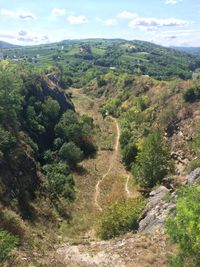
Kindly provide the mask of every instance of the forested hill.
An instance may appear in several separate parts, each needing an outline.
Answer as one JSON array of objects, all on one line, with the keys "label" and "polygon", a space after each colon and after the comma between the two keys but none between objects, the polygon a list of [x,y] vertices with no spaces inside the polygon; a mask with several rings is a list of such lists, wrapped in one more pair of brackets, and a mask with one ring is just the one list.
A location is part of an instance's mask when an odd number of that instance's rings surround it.
[{"label": "forested hill", "polygon": [[15,48],[20,47],[20,46],[12,44],[2,41],[0,41],[0,48]]},{"label": "forested hill", "polygon": [[[19,60],[31,63],[41,69],[45,69],[53,65],[59,65],[67,75],[71,77],[76,86],[80,85],[81,86],[99,75],[107,73],[110,69],[117,72],[140,75],[148,75],[159,80],[168,80],[177,77],[184,79],[188,79],[192,77],[192,72],[196,69],[200,67],[200,57],[150,43],[142,41],[129,41],[118,39],[88,39],[84,40],[66,40],[61,42],[37,46],[17,48],[18,49],[5,49],[3,52],[5,58]],[[82,76],[84,71],[84,81]]]},{"label": "forested hill", "polygon": [[178,50],[178,51],[190,53],[194,55],[200,55],[200,47],[174,47],[174,49]]}]

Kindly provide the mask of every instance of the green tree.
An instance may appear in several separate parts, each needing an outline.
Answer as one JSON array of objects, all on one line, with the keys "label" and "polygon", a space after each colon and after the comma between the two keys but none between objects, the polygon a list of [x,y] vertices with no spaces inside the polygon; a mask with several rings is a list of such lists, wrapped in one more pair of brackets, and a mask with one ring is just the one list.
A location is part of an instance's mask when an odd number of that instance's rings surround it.
[{"label": "green tree", "polygon": [[76,146],[73,142],[68,142],[70,143],[64,143],[60,149],[59,151],[59,155],[62,160],[67,161],[69,165],[74,167],[75,165],[81,161],[83,157],[83,153],[80,148]]},{"label": "green tree", "polygon": [[142,149],[138,154],[137,161],[136,159],[136,163],[133,167],[133,170],[132,170],[137,182],[143,187],[146,188],[151,188],[162,181],[163,178],[167,175],[170,170],[172,166],[171,162],[170,161],[170,155],[169,150],[167,146],[160,133],[159,132],[155,132],[155,133],[149,135],[146,139],[144,143],[144,145]]},{"label": "green tree", "polygon": [[18,125],[17,124],[17,117],[22,107],[22,102],[23,98],[21,94],[22,86],[22,82],[20,78],[16,68],[12,66],[12,67],[4,62],[0,64],[0,115],[1,123],[2,121],[5,125],[12,124],[12,126]]},{"label": "green tree", "polygon": [[128,144],[127,147],[126,145],[122,151],[122,159],[125,164],[128,168],[130,168],[132,163],[135,161],[138,151],[137,146],[134,144]]},{"label": "green tree", "polygon": [[178,243],[182,255],[192,264],[187,266],[200,266],[200,218],[199,213],[200,215],[200,186],[195,187],[185,187],[179,194],[178,199],[176,205],[176,212],[175,216],[172,216],[167,219],[166,224],[167,231],[171,238],[173,242]]},{"label": "green tree", "polygon": [[9,152],[9,151],[13,146],[14,145],[16,144],[16,139],[10,132],[5,130],[4,128],[0,126],[0,150],[4,153]]},{"label": "green tree", "polygon": [[74,200],[75,196],[74,187],[74,182],[73,177],[70,173],[70,169],[69,168],[66,164],[62,163],[55,163],[53,164],[48,164],[43,167],[48,179],[47,186],[47,190],[50,196],[50,198],[54,200],[60,198],[58,197],[63,197],[70,200]]}]

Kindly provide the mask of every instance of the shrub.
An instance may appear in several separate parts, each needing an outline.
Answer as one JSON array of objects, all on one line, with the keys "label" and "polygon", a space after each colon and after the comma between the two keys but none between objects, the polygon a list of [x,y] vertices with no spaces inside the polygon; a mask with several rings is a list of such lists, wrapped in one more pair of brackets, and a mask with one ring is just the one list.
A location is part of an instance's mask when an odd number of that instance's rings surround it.
[{"label": "shrub", "polygon": [[125,164],[128,167],[126,168],[130,168],[132,163],[135,161],[137,154],[138,150],[136,145],[134,144],[128,144],[127,147],[126,145],[122,151],[122,159]]},{"label": "shrub", "polygon": [[195,101],[200,99],[200,85],[194,85],[194,86],[189,88],[184,92],[183,97],[186,102],[191,102],[189,103],[195,102]]},{"label": "shrub", "polygon": [[1,229],[0,230],[0,263],[1,263],[5,262],[8,258],[11,251],[17,246],[18,242],[18,241],[17,237],[14,236],[9,233],[8,232]]},{"label": "shrub", "polygon": [[54,200],[58,199],[59,197],[63,197],[71,201],[74,200],[75,196],[74,187],[74,182],[73,177],[70,173],[69,167],[66,164],[62,163],[56,163],[52,164],[48,164],[43,167],[48,179],[47,184],[47,190],[49,194],[51,199]]},{"label": "shrub", "polygon": [[0,150],[4,153],[9,152],[9,151],[16,143],[16,138],[9,132],[4,129],[0,125]]},{"label": "shrub", "polygon": [[138,219],[145,205],[145,202],[143,198],[138,198],[134,199],[127,199],[129,200],[121,199],[119,200],[107,208],[107,209],[103,215],[99,225],[98,234],[101,238],[106,240],[127,232],[130,231],[136,230],[138,226]]},{"label": "shrub", "polygon": [[134,165],[132,170],[137,182],[143,187],[146,188],[151,188],[161,181],[167,175],[170,170],[172,166],[170,160],[170,154],[168,148],[161,135],[159,132],[154,132],[156,133],[151,134],[147,137],[145,141],[142,149],[138,154],[138,156],[136,160],[136,164]]},{"label": "shrub", "polygon": [[1,227],[10,233],[14,235],[19,237],[21,242],[24,239],[26,230],[26,226],[24,222],[20,216],[13,211],[6,208],[5,209],[1,209],[0,214],[0,227]]},{"label": "shrub", "polygon": [[195,263],[195,266],[200,266],[200,249],[199,251],[200,243],[200,215],[199,217],[200,211],[200,186],[195,187],[187,187],[183,188],[179,194],[178,199],[176,205],[176,215],[168,218],[166,224],[167,231],[171,238],[173,242],[177,243],[184,257]]},{"label": "shrub", "polygon": [[76,146],[73,142],[68,142],[70,143],[64,143],[60,149],[59,151],[59,155],[62,160],[67,161],[70,166],[74,166],[81,161],[83,157],[83,153],[80,148]]}]

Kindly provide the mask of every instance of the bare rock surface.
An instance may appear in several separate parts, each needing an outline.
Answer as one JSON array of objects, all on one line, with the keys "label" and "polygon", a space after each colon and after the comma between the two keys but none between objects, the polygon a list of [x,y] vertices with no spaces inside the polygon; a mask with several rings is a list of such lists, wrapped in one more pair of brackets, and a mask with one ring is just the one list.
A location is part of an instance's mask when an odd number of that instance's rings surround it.
[{"label": "bare rock surface", "polygon": [[157,189],[151,192],[145,209],[141,217],[141,219],[139,223],[139,227],[138,232],[152,232],[153,230],[163,228],[165,219],[167,215],[169,215],[171,211],[175,208],[175,204],[166,201],[167,195],[171,196],[170,195],[170,190],[163,186],[159,186]]},{"label": "bare rock surface", "polygon": [[63,264],[63,266],[72,267],[142,267],[146,266],[159,267],[167,267],[166,253],[171,251],[171,250],[165,235],[164,232],[159,230],[154,232],[150,234],[142,233],[138,234],[134,234],[130,233],[126,235],[110,240],[106,241],[96,241],[88,242],[88,244],[70,245],[69,243],[62,246],[57,250],[56,256]]},{"label": "bare rock surface", "polygon": [[195,185],[193,186],[198,185],[200,184],[200,168],[198,168],[196,169],[190,173],[187,177],[187,179],[186,183],[189,185]]}]

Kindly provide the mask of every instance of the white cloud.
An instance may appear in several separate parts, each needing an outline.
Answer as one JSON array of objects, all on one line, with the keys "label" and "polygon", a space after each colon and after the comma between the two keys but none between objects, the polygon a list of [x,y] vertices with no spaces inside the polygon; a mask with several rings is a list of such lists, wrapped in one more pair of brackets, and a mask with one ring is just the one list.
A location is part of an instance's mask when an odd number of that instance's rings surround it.
[{"label": "white cloud", "polygon": [[2,16],[4,16],[15,19],[26,20],[34,20],[38,18],[32,13],[28,11],[20,10],[15,10],[1,9],[0,13],[1,13]]},{"label": "white cloud", "polygon": [[57,17],[64,16],[66,14],[66,10],[65,9],[55,8],[54,8],[51,13],[51,14],[53,17]]},{"label": "white cloud", "polygon": [[126,19],[132,19],[137,17],[139,16],[135,13],[133,13],[128,11],[124,11],[120,13],[117,15],[117,18]]},{"label": "white cloud", "polygon": [[108,19],[106,20],[105,21],[105,25],[110,26],[116,26],[118,23],[116,19]]},{"label": "white cloud", "polygon": [[96,21],[103,24],[107,26],[114,26],[118,25],[118,23],[116,19],[110,19],[104,20],[98,17],[96,17]]},{"label": "white cloud", "polygon": [[70,24],[75,25],[84,24],[88,22],[88,19],[84,16],[83,15],[77,16],[69,15],[71,16],[68,16],[67,20]]},{"label": "white cloud", "polygon": [[166,4],[173,4],[171,5],[178,4],[176,3],[183,1],[181,0],[166,0],[165,3]]},{"label": "white cloud", "polygon": [[185,20],[173,18],[162,19],[154,18],[147,18],[139,17],[139,16],[129,22],[129,27],[134,28],[138,28],[146,30],[156,30],[163,27],[172,27],[185,26],[189,24],[189,22]]}]

